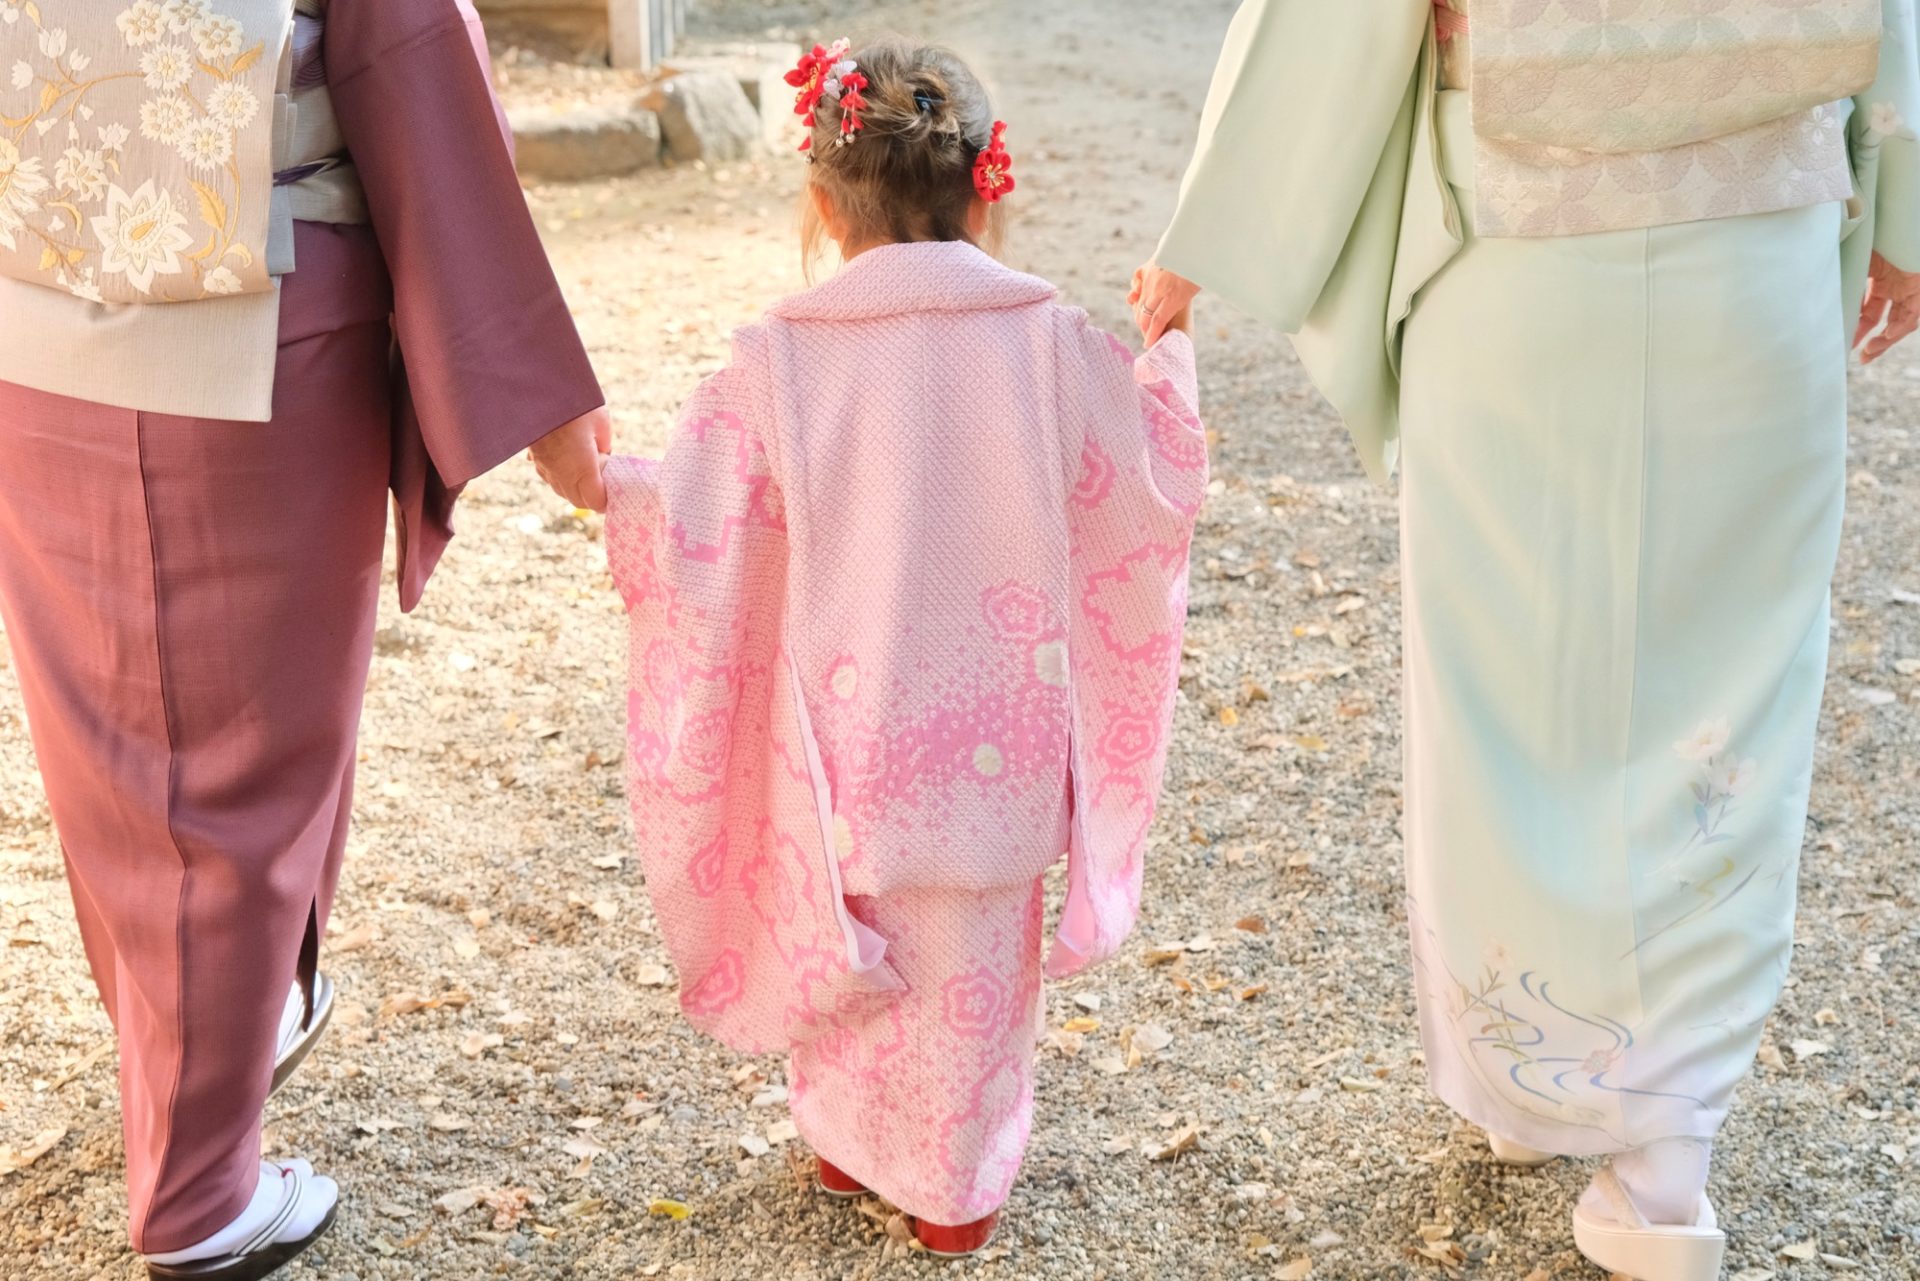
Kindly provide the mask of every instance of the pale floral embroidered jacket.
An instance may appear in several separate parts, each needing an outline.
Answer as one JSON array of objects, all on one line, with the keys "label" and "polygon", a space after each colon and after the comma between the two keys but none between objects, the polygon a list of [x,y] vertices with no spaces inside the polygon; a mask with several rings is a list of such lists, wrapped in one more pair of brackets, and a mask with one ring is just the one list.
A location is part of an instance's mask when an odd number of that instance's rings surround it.
[{"label": "pale floral embroidered jacket", "polygon": [[275,146],[289,91],[292,0],[136,0],[116,13],[111,5],[29,5],[7,0],[0,7],[0,238],[0,273],[59,288],[91,302],[174,303],[273,289],[269,249]]},{"label": "pale floral embroidered jacket", "polygon": [[987,890],[1026,886],[1067,852],[1069,890],[1048,969],[1062,976],[1113,954],[1130,930],[1139,904],[1145,846],[1163,771],[1181,651],[1189,542],[1209,474],[1188,338],[1176,332],[1138,360],[1037,279],[1011,271],[964,243],[878,247],[736,336],[733,365],[707,382],[684,409],[664,463],[617,459],[609,468],[608,556],[631,619],[628,782],[640,852],[690,1020],[739,1048],[762,1051],[812,1041],[897,988],[882,939],[849,912],[845,899],[929,889]]},{"label": "pale floral embroidered jacket", "polygon": [[1597,6],[1590,0],[1437,0],[1443,87],[1470,91],[1475,134],[1476,228],[1486,236],[1542,236],[1628,229],[1804,207],[1854,195],[1844,130],[1852,96],[1874,81],[1880,36],[1881,0],[1655,0]]}]

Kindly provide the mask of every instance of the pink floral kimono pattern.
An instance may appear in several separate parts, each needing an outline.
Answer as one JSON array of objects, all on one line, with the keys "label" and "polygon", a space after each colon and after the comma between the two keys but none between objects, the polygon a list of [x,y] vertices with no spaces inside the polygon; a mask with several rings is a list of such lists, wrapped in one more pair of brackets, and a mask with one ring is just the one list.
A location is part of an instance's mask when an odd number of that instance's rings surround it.
[{"label": "pink floral kimono pattern", "polygon": [[[1031,1022],[1039,985],[1038,877],[1066,851],[1069,894],[1046,968],[1069,975],[1114,953],[1137,917],[1144,849],[1164,768],[1184,620],[1189,541],[1208,478],[1190,341],[1175,333],[1139,359],[1056,300],[1047,282],[1009,270],[969,244],[937,243],[878,247],[736,334],[732,364],[703,385],[684,409],[664,462],[617,458],[609,467],[608,556],[632,623],[628,784],[640,853],[690,1021],[749,1053],[809,1047],[816,1073],[843,1064],[854,1101],[879,1099],[860,1085],[925,1070],[948,1100],[973,1085],[966,1056],[878,1052],[948,1006],[936,988],[986,966],[994,975],[952,1007],[975,1012],[966,1044],[1011,1074],[994,1095],[1009,1125],[975,1127],[1001,1136],[955,1143],[913,1208],[933,1217],[1005,1198],[1031,1116]],[[836,1151],[854,1170],[882,1179],[889,1154]],[[956,916],[915,929],[905,903]],[[976,1177],[989,1147],[1005,1179]]]}]

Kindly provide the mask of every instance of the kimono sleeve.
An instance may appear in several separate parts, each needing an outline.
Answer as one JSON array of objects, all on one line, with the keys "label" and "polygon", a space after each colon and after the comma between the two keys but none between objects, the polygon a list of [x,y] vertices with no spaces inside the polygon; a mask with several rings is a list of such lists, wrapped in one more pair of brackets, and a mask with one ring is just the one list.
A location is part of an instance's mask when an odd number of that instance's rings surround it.
[{"label": "kimono sleeve", "polygon": [[529,214],[515,170],[505,120],[492,92],[479,21],[467,0],[334,0],[329,9],[325,52],[333,106],[367,194],[371,220],[393,281],[395,330],[426,450],[441,481],[454,490],[559,426],[606,403]]},{"label": "kimono sleeve", "polygon": [[1115,339],[1089,330],[1087,356],[1094,373],[1090,412],[1069,504],[1070,583],[1069,672],[1073,811],[1068,858],[1067,898],[1047,966],[1053,977],[1065,977],[1114,954],[1130,934],[1139,910],[1146,844],[1165,770],[1184,631],[1190,544],[1208,481],[1207,443],[1199,416],[1192,344],[1184,333],[1171,332],[1137,362]]},{"label": "kimono sleeve", "polygon": [[1873,85],[1855,99],[1855,111],[1850,130],[1862,198],[1870,201],[1870,247],[1904,272],[1920,272],[1920,131],[1920,34],[1916,30],[1915,0],[1885,0],[1879,72]]},{"label": "kimono sleeve", "polygon": [[1367,3],[1304,3],[1299,0],[1245,0],[1232,22],[1204,108],[1199,137],[1175,213],[1158,249],[1157,262],[1248,313],[1292,334],[1304,324],[1342,253],[1402,110],[1431,14],[1431,0],[1371,0]]},{"label": "kimono sleeve", "polygon": [[848,914],[809,770],[808,743],[784,644],[788,556],[785,503],[763,440],[765,370],[738,363],[704,383],[683,409],[663,461],[616,458],[608,464],[607,552],[630,625],[626,780],[636,839],[663,938],[681,980],[680,1004],[693,1025],[746,1052],[772,1052],[826,1034],[841,1015],[890,998],[899,986],[881,940]]}]

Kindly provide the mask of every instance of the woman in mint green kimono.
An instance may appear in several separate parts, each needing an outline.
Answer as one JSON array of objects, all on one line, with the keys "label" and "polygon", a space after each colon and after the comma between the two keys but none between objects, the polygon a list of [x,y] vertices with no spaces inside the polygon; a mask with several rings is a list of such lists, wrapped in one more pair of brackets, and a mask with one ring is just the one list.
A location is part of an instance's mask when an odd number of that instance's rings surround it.
[{"label": "woman in mint green kimono", "polygon": [[1433,1088],[1511,1160],[1610,1155],[1575,1216],[1576,1240],[1596,1262],[1650,1281],[1716,1276],[1724,1243],[1704,1194],[1710,1145],[1750,1064],[1787,968],[1843,500],[1848,340],[1873,357],[1913,329],[1920,240],[1920,77],[1912,0],[1724,0],[1712,22],[1603,21],[1551,0],[1382,0],[1364,5],[1248,0],[1232,24],[1176,216],[1132,296],[1149,336],[1204,288],[1293,334],[1303,363],[1346,418],[1370,474],[1402,474],[1408,901],[1421,1020]]}]

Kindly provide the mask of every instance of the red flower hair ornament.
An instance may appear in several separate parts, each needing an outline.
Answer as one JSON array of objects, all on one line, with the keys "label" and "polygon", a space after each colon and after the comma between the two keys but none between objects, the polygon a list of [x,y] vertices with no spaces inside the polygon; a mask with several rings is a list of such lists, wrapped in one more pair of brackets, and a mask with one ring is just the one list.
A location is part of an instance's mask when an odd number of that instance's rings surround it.
[{"label": "red flower hair ornament", "polygon": [[862,93],[870,84],[854,60],[846,57],[851,43],[843,37],[826,46],[816,44],[809,53],[803,54],[796,68],[785,75],[785,82],[798,89],[795,111],[810,132],[798,150],[810,154],[812,146],[812,128],[816,125],[818,105],[823,98],[835,102],[842,111],[839,142],[842,146],[854,141],[863,125],[861,114],[868,105]]},{"label": "red flower hair ornament", "polygon": [[1015,189],[1016,182],[1011,173],[1012,160],[1002,140],[1007,126],[1004,121],[996,121],[993,126],[989,144],[979,152],[975,162],[973,176],[975,188],[982,200],[987,203],[995,203]]}]

